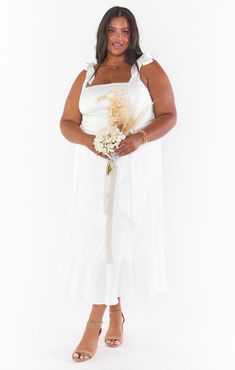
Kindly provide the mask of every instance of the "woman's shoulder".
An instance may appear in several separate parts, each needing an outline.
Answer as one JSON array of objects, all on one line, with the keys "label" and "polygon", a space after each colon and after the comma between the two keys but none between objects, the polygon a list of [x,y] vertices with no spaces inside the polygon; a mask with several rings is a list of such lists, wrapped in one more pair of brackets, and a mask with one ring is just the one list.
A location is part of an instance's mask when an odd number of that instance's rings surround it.
[{"label": "woman's shoulder", "polygon": [[139,67],[140,68],[153,62],[154,59],[151,52],[149,50],[148,52],[144,52],[136,61]]},{"label": "woman's shoulder", "polygon": [[156,70],[156,68],[160,68],[161,67],[159,62],[158,61],[153,55],[151,52],[145,52],[137,59],[137,63],[140,69],[142,70],[151,71]]},{"label": "woman's shoulder", "polygon": [[84,82],[86,78],[86,72],[88,72],[84,69],[78,72],[74,78],[71,84],[70,90],[70,94],[75,94],[77,95],[81,90]]},{"label": "woman's shoulder", "polygon": [[77,75],[74,82],[80,84],[78,83],[83,83],[88,73],[92,73],[91,72],[95,64],[94,62],[86,62],[83,67],[83,69],[80,69],[80,70]]},{"label": "woman's shoulder", "polygon": [[158,60],[149,52],[145,53],[144,53],[138,58],[138,62],[140,69],[141,67],[141,74],[147,78],[151,78],[151,76],[156,75],[161,76],[166,75],[166,73]]}]

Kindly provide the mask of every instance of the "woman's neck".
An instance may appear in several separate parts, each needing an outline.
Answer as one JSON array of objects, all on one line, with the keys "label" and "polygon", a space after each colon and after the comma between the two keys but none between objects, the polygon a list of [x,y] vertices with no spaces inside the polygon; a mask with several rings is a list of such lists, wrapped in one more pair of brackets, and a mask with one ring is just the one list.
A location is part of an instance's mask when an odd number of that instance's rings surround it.
[{"label": "woman's neck", "polygon": [[123,55],[118,56],[108,55],[104,61],[103,64],[111,65],[113,66],[117,65],[121,65],[126,64],[126,63],[125,59]]}]

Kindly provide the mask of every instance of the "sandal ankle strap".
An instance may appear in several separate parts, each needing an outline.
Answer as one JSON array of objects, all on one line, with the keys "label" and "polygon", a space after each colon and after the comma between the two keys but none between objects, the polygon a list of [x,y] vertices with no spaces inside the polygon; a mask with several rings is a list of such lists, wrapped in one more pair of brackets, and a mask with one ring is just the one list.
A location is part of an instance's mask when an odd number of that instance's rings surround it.
[{"label": "sandal ankle strap", "polygon": [[121,313],[123,320],[123,324],[125,320],[125,319],[124,315],[122,311],[123,310],[112,310],[114,311],[109,311],[109,313],[120,312],[121,312]]},{"label": "sandal ankle strap", "polygon": [[89,319],[88,322],[90,323],[99,324],[103,324],[103,321],[99,321],[101,322],[91,319]]},{"label": "sandal ankle strap", "polygon": [[109,311],[109,315],[115,313],[123,314],[122,313],[122,311],[120,310],[112,310],[114,311]]}]

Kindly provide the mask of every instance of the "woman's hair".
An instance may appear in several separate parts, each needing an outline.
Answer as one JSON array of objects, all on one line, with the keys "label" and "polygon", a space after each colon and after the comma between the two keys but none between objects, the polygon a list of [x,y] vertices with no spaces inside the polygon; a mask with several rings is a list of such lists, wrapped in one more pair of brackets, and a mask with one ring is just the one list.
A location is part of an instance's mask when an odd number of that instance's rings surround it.
[{"label": "woman's hair", "polygon": [[109,9],[104,15],[98,27],[97,33],[96,54],[96,60],[99,65],[93,75],[96,73],[100,66],[100,65],[105,59],[107,55],[108,37],[108,27],[111,20],[113,18],[122,16],[126,18],[129,24],[130,30],[130,40],[129,45],[125,52],[125,61],[130,64],[135,64],[139,72],[138,66],[136,61],[143,53],[140,47],[139,42],[139,31],[137,25],[136,20],[132,12],[128,8],[116,6]]}]

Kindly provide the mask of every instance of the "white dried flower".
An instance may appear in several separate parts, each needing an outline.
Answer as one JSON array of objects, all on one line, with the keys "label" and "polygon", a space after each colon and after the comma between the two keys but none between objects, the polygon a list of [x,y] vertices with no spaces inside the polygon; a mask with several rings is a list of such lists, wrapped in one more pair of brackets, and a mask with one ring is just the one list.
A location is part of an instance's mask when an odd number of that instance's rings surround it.
[{"label": "white dried flower", "polygon": [[94,139],[94,144],[96,151],[107,155],[114,152],[114,148],[119,146],[118,145],[120,144],[121,140],[125,138],[126,136],[120,130],[117,126],[109,126],[103,129],[102,129],[96,133],[96,137]]}]

